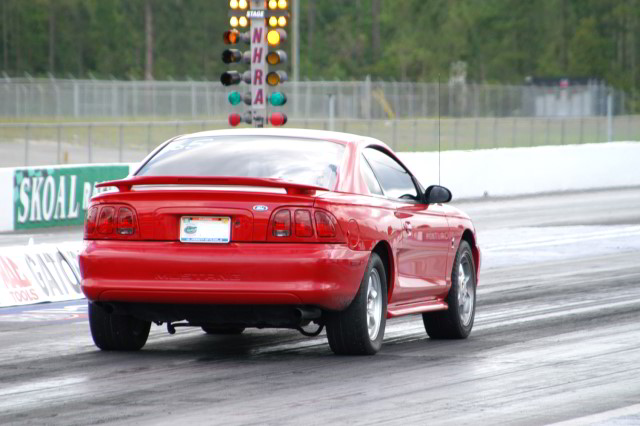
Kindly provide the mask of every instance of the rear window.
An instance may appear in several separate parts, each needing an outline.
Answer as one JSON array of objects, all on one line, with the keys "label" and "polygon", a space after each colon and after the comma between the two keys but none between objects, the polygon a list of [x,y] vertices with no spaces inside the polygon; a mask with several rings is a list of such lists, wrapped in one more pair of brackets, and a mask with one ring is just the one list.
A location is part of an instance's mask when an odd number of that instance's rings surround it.
[{"label": "rear window", "polygon": [[219,176],[277,178],[296,183],[313,185],[331,189],[335,187],[338,171],[344,152],[344,146],[333,142],[309,139],[286,137],[243,136],[221,136],[217,137],[199,137],[178,139],[168,144],[145,164],[137,174],[139,176]]}]

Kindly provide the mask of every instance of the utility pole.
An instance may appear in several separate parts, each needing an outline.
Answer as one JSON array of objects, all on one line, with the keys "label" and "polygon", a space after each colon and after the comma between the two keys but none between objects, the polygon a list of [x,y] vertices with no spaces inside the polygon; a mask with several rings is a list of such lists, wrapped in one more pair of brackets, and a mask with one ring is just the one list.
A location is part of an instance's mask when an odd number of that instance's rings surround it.
[{"label": "utility pole", "polygon": [[300,0],[292,0],[293,26],[292,54],[293,58],[292,64],[293,70],[293,81],[297,83],[300,81],[299,66],[300,68],[300,32],[299,28],[300,6]]},{"label": "utility pole", "polygon": [[294,91],[293,96],[293,111],[298,111],[299,86],[300,80],[300,75],[299,71],[300,63],[300,29],[299,25],[300,13],[300,0],[292,0],[292,9],[293,19],[292,28],[293,32],[292,49],[293,87]]}]

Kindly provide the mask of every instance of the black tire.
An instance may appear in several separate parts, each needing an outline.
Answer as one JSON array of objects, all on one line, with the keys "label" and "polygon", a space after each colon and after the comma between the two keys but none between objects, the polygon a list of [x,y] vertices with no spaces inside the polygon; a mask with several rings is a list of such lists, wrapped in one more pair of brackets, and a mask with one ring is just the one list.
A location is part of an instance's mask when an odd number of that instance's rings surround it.
[{"label": "black tire", "polygon": [[234,326],[229,327],[223,326],[202,326],[201,328],[205,333],[213,335],[238,335],[242,334],[246,327]]},{"label": "black tire", "polygon": [[[373,355],[380,350],[383,340],[386,322],[387,306],[387,282],[384,264],[376,253],[372,253],[358,291],[352,303],[343,311],[332,311],[327,313],[326,330],[330,347],[335,354],[346,355]],[[376,303],[379,299],[381,309],[378,331],[374,338],[370,338],[368,323],[368,311],[369,279],[375,273],[379,281],[380,293],[380,299],[375,298],[371,305],[376,307]]]},{"label": "black tire", "polygon": [[96,346],[102,350],[129,351],[140,350],[146,343],[150,330],[151,322],[138,319],[132,316],[126,315],[111,314],[101,307],[93,303],[89,302],[88,309],[90,328],[93,340]]},{"label": "black tire", "polygon": [[[430,338],[435,339],[463,339],[468,337],[472,329],[475,317],[476,297],[476,271],[471,248],[467,241],[462,240],[453,264],[452,277],[452,285],[446,300],[449,306],[448,310],[423,314],[423,320],[426,331]],[[462,298],[469,297],[471,307],[466,310],[460,306],[459,295],[463,292]],[[461,283],[459,270],[462,264],[464,270],[465,276],[468,275],[466,287]]]}]

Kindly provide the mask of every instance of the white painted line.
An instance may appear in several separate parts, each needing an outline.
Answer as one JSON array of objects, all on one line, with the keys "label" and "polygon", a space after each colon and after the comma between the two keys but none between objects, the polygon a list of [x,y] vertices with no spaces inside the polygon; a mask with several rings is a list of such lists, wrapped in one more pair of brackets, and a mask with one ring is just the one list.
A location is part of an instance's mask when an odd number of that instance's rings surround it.
[{"label": "white painted line", "polygon": [[17,385],[0,388],[0,397],[37,391],[48,389],[56,389],[60,387],[84,382],[88,379],[85,377],[68,377],[70,378],[54,379],[40,380],[24,383]]},{"label": "white painted line", "polygon": [[623,237],[640,236],[640,226],[621,228],[616,227],[616,230],[589,233],[589,234],[578,235],[574,237],[555,239],[536,240],[524,242],[517,244],[511,244],[491,246],[482,245],[483,251],[489,252],[492,251],[511,250],[564,245],[580,242],[604,239],[609,239],[619,237]]},{"label": "white painted line", "polygon": [[[634,405],[607,411],[591,415],[560,422],[551,424],[548,426],[579,426],[601,424],[625,424],[629,425],[636,424],[640,424],[640,404],[634,404]],[[623,417],[627,417],[629,416],[634,416],[633,421],[617,423],[614,423],[613,420]]]}]

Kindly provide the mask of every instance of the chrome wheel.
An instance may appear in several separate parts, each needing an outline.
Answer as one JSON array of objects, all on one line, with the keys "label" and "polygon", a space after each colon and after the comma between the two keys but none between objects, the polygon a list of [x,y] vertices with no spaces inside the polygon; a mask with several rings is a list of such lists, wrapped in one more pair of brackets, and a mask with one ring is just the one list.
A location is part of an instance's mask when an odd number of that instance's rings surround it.
[{"label": "chrome wheel", "polygon": [[368,278],[367,293],[367,324],[369,337],[372,342],[377,338],[380,329],[382,310],[382,296],[380,276],[376,268],[373,268]]},{"label": "chrome wheel", "polygon": [[468,256],[464,256],[461,260],[459,265],[457,277],[458,285],[458,303],[460,318],[461,322],[465,327],[469,325],[471,321],[474,309],[475,297],[474,284],[472,280],[473,273],[472,270],[472,266]]}]

